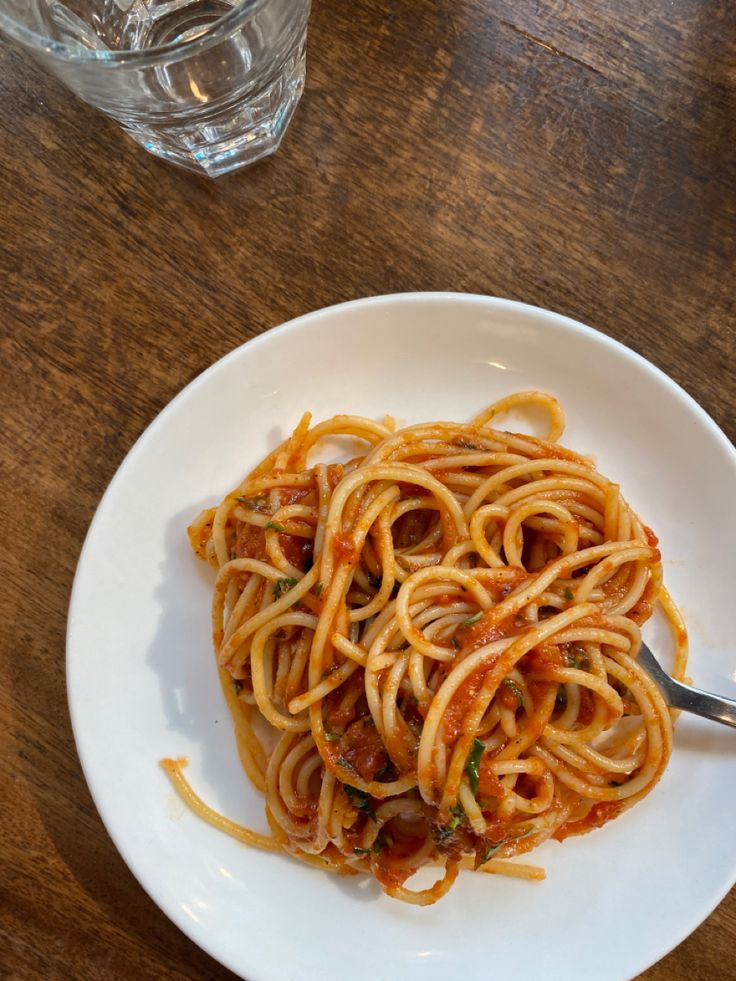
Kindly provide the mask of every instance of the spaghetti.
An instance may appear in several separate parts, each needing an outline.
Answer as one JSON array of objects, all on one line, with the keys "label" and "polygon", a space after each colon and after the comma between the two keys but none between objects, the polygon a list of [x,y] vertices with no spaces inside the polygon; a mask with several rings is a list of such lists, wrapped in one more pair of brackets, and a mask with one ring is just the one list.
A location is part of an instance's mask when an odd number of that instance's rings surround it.
[{"label": "spaghetti", "polygon": [[[179,791],[201,817],[253,846],[286,852],[339,873],[371,872],[390,896],[421,905],[433,903],[448,891],[462,867],[528,878],[543,878],[542,869],[509,861],[552,837],[558,840],[601,826],[650,793],[667,764],[673,742],[671,713],[637,659],[641,628],[659,599],[674,628],[677,650],[674,676],[683,677],[687,655],[685,626],[663,586],[658,541],[590,460],[556,444],[565,424],[561,406],[550,395],[526,391],[496,402],[468,424],[435,422],[393,431],[393,425],[342,414],[314,427],[307,413],[289,438],[215,508],[204,511],[188,530],[194,552],[217,570],[212,611],[214,647],[244,769],[265,798],[270,835],[257,834],[218,815],[198,798],[182,774],[184,760],[162,761]],[[531,402],[550,416],[547,441],[490,428],[498,415]],[[356,437],[368,450],[345,463],[308,465],[314,448],[333,437]],[[439,879],[427,888],[410,889],[406,880],[427,865],[440,867]]]}]

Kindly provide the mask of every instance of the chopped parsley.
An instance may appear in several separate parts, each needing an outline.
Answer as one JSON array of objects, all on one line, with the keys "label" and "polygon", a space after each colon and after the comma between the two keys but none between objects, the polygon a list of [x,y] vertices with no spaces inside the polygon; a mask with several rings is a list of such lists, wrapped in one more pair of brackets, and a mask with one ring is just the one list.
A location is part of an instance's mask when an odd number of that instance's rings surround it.
[{"label": "chopped parsley", "polygon": [[273,584],[273,594],[276,599],[280,598],[293,587],[296,586],[299,580],[289,577],[285,578],[280,578]]},{"label": "chopped parsley", "polygon": [[510,678],[505,678],[502,684],[509,689],[516,698],[518,707],[523,707],[524,699],[523,693],[516,681]]},{"label": "chopped parsley", "polygon": [[323,590],[323,585],[320,581],[315,585],[314,589],[314,593],[318,598],[321,594]]},{"label": "chopped parsley", "polygon": [[461,622],[460,626],[470,626],[476,623],[481,619],[483,615],[483,611],[478,611],[477,613],[465,619]]},{"label": "chopped parsley", "polygon": [[512,834],[496,844],[488,844],[480,855],[479,864],[485,864],[499,849],[508,844],[530,836],[535,833],[533,828],[531,828],[519,834]]},{"label": "chopped parsley", "polygon": [[274,521],[268,521],[264,528],[280,532],[284,532],[285,530],[284,526],[278,522]]},{"label": "chopped parsley", "polygon": [[568,601],[574,601],[574,595],[573,590],[569,587],[565,587],[564,592],[564,598]]},{"label": "chopped parsley", "polygon": [[376,820],[371,796],[364,792],[347,784],[343,784],[343,788],[351,803],[361,812],[369,816],[372,820]]},{"label": "chopped parsley", "polygon": [[479,766],[485,747],[481,740],[475,738],[468,758],[466,764],[466,771],[468,775],[473,795],[477,792],[479,781]]},{"label": "chopped parsley", "polygon": [[253,510],[257,511],[262,510],[265,503],[266,503],[266,499],[264,495],[258,495],[252,498],[237,496],[235,500]]},{"label": "chopped parsley", "polygon": [[341,738],[341,734],[334,731],[325,730],[325,737],[328,742],[338,742]]}]

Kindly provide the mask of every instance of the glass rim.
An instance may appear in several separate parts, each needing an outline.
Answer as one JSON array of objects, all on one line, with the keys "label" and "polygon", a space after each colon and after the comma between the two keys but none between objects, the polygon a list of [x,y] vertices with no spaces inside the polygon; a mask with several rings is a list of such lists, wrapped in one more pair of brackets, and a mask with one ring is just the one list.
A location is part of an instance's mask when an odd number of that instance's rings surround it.
[{"label": "glass rim", "polygon": [[15,40],[34,50],[46,52],[59,59],[79,63],[95,63],[102,67],[113,66],[147,67],[164,60],[168,63],[179,61],[208,49],[241,25],[248,17],[267,4],[270,0],[241,0],[236,6],[213,22],[204,32],[191,40],[170,42],[154,47],[136,50],[127,49],[98,51],[57,42],[21,24],[0,9],[0,29]]}]

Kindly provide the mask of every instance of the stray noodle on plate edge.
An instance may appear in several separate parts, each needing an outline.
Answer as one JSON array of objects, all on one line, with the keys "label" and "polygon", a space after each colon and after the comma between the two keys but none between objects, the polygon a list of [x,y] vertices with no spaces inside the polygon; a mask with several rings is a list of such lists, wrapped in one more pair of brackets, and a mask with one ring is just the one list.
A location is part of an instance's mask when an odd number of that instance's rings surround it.
[{"label": "stray noodle on plate edge", "polygon": [[[161,761],[179,793],[201,818],[249,845],[289,853],[311,864],[343,874],[371,872],[391,897],[426,906],[446,893],[463,867],[535,880],[545,876],[540,868],[508,861],[552,837],[558,840],[602,826],[648,794],[662,775],[671,751],[673,715],[637,659],[641,627],[659,601],[675,633],[675,678],[684,677],[688,639],[682,617],[664,588],[657,539],[589,459],[556,444],[565,426],[562,408],[552,396],[534,391],[514,394],[494,403],[468,424],[433,422],[394,431],[393,423],[340,414],[311,428],[311,414],[216,508],[204,510],[188,530],[194,552],[217,570],[212,611],[214,647],[243,767],[265,798],[270,837],[244,828],[207,807],[183,776],[184,759]],[[528,404],[543,408],[550,418],[547,441],[490,428],[497,415]],[[337,436],[355,437],[369,445],[366,454],[341,464],[307,464],[319,441]],[[426,865],[440,866],[440,878],[429,888],[410,889],[405,881]]]}]

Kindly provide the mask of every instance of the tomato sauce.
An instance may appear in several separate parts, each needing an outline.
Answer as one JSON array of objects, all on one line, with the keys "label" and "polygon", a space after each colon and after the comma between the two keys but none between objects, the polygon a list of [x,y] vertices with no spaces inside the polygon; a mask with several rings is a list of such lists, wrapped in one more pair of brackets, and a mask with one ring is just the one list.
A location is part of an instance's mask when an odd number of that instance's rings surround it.
[{"label": "tomato sauce", "polygon": [[488,669],[488,665],[482,665],[462,682],[448,704],[443,720],[446,740],[451,746],[458,739],[462,732],[465,717],[475,697],[478,693],[482,685]]},{"label": "tomato sauce", "polygon": [[355,545],[351,536],[343,533],[339,533],[334,537],[333,544],[333,552],[338,562],[347,561],[353,564],[357,559]]},{"label": "tomato sauce", "polygon": [[619,815],[624,807],[624,803],[620,801],[596,802],[586,817],[578,821],[564,823],[553,835],[556,840],[562,841],[569,836],[586,833],[591,830],[602,827],[606,823]]},{"label": "tomato sauce", "polygon": [[380,736],[371,719],[362,719],[351,724],[337,745],[336,752],[339,757],[346,761],[361,778],[368,782],[374,780],[377,773],[389,762],[389,758]]},{"label": "tomato sauce", "polygon": [[479,768],[479,779],[477,791],[477,795],[478,800],[486,800],[490,798],[502,799],[505,795],[505,789],[500,779],[492,772],[490,760],[482,758]]},{"label": "tomato sauce", "polygon": [[242,558],[251,558],[263,561],[266,559],[265,542],[265,536],[264,532],[260,527],[245,523],[239,529],[235,544],[234,551],[237,557]]}]

